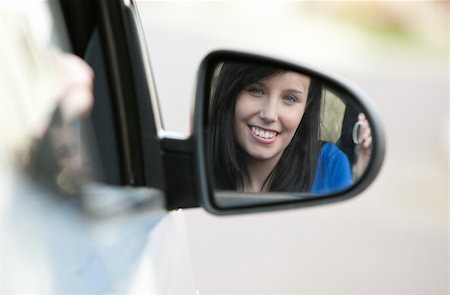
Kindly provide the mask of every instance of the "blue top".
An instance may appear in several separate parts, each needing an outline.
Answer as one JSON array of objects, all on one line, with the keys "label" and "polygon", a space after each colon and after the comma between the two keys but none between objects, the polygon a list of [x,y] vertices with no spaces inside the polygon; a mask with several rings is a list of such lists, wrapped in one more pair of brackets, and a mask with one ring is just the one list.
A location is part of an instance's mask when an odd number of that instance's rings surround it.
[{"label": "blue top", "polygon": [[311,189],[311,193],[322,194],[335,192],[344,189],[352,184],[352,176],[350,163],[348,158],[337,146],[330,142],[325,142],[321,149],[317,165],[315,178]]}]

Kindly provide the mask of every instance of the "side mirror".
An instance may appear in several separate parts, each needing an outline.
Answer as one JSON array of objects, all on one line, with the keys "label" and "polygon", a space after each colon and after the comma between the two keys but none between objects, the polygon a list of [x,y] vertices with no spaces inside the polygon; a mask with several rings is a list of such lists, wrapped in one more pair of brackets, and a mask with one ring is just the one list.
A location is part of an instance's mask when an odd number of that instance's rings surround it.
[{"label": "side mirror", "polygon": [[355,196],[371,184],[380,170],[384,157],[385,147],[383,130],[375,108],[363,92],[344,80],[317,70],[287,62],[250,54],[230,51],[215,51],[206,56],[199,68],[194,121],[194,138],[198,189],[204,209],[215,214],[231,214],[303,207],[341,201]]}]

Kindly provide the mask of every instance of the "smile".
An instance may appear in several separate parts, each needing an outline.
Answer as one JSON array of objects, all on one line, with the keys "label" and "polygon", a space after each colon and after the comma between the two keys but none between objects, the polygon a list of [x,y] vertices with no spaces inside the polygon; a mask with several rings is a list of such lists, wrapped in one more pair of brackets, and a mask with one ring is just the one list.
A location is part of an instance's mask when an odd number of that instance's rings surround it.
[{"label": "smile", "polygon": [[275,137],[278,133],[274,131],[270,131],[266,130],[253,126],[250,127],[253,134],[261,138],[267,139],[271,139]]}]

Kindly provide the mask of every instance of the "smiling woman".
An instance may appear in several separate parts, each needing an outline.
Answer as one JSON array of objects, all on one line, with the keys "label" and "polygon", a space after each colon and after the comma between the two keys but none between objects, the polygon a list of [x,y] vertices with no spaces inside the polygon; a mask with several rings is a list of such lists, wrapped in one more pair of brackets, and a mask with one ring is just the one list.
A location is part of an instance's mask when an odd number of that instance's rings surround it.
[{"label": "smiling woman", "polygon": [[218,75],[211,105],[211,128],[210,139],[216,188],[224,190],[235,190],[243,192],[297,192],[328,193],[344,189],[352,184],[351,164],[348,157],[333,143],[319,140],[322,98],[324,91],[321,81],[300,73],[263,65],[243,63],[223,63]]}]

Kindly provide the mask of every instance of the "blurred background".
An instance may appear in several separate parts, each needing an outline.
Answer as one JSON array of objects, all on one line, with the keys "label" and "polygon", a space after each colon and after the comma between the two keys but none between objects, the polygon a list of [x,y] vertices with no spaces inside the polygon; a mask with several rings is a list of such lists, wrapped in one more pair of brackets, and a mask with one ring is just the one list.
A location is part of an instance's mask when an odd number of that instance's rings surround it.
[{"label": "blurred background", "polygon": [[229,217],[215,217],[201,209],[185,210],[184,214],[195,278],[199,294],[448,294],[449,282],[448,156],[449,114],[449,1],[317,2],[167,2],[137,1],[155,77],[166,130],[189,134],[196,79],[196,71],[203,57],[213,49],[234,49],[278,57],[337,74],[353,82],[369,95],[380,112],[387,138],[387,154],[381,173],[372,185],[358,197],[342,203],[320,207],[279,212]]}]

